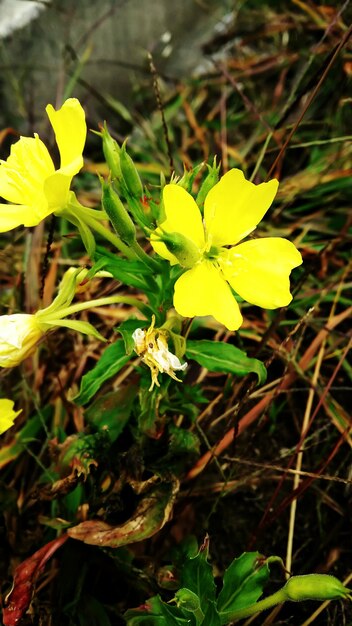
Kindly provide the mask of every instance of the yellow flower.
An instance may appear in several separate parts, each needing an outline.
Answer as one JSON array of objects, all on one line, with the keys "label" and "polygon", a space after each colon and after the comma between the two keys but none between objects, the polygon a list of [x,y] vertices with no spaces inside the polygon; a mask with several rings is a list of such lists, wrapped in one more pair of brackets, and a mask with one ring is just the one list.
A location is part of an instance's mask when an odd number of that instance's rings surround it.
[{"label": "yellow flower", "polygon": [[173,265],[179,264],[186,269],[175,283],[174,304],[176,311],[184,317],[211,315],[230,330],[237,330],[243,322],[237,302],[232,293],[230,286],[246,301],[264,308],[272,309],[288,305],[291,300],[289,276],[291,270],[302,263],[301,255],[290,241],[275,236],[238,243],[255,229],[271,205],[278,189],[278,180],[256,185],[246,180],[241,170],[232,169],[223,176],[207,195],[204,204],[204,222],[195,200],[185,189],[175,184],[169,184],[164,187],[163,200],[166,219],[152,234],[151,241],[154,250]]},{"label": "yellow flower", "polygon": [[14,424],[14,419],[22,412],[20,410],[16,412],[13,410],[14,402],[10,400],[6,399],[0,399],[0,435],[4,432]]},{"label": "yellow flower", "polygon": [[175,380],[180,381],[173,372],[178,371],[183,371],[187,368],[187,363],[181,364],[177,356],[172,353],[168,350],[167,338],[168,332],[154,328],[155,318],[153,315],[153,320],[151,326],[146,330],[139,328],[134,331],[132,335],[135,344],[134,348],[137,354],[141,356],[144,363],[150,368],[152,380],[150,391],[153,389],[154,384],[160,386],[158,379],[158,373],[166,373]]},{"label": "yellow flower", "polygon": [[51,104],[46,107],[46,111],[55,134],[57,144],[60,154],[60,167],[57,171],[48,150],[37,134],[33,137],[21,137],[18,142],[12,145],[10,155],[6,161],[0,161],[0,195],[11,204],[0,204],[0,232],[5,232],[23,224],[27,226],[35,226],[44,218],[65,208],[68,202],[72,178],[83,167],[83,159],[82,154],[87,132],[84,110],[77,99],[72,98],[65,101],[61,108],[56,111]]},{"label": "yellow flower", "polygon": [[26,314],[15,314],[11,315],[0,316],[0,367],[13,367],[19,364],[26,358],[32,354],[35,350],[38,342],[44,334],[34,315]]}]

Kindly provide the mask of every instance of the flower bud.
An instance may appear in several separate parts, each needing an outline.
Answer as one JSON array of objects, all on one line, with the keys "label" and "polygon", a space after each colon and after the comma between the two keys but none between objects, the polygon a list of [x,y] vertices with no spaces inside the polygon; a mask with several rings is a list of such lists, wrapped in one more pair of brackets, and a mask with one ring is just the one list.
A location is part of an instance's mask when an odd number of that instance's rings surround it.
[{"label": "flower bud", "polygon": [[204,166],[204,162],[201,163],[187,171],[184,166],[184,171],[183,175],[180,179],[176,181],[176,184],[182,187],[191,194],[193,184],[196,177],[200,171]]},{"label": "flower bud", "polygon": [[187,268],[193,267],[201,258],[201,252],[195,244],[185,236],[177,232],[167,233],[163,231],[160,235],[160,239],[165,245],[169,252],[171,252],[177,259],[180,265]]},{"label": "flower bud", "polygon": [[131,157],[127,152],[126,147],[126,140],[122,146],[119,154],[121,171],[123,179],[129,193],[134,197],[140,199],[143,195],[143,186],[135,165]]},{"label": "flower bud", "polygon": [[37,342],[40,340],[44,333],[35,316],[28,314],[14,314],[12,315],[0,316],[0,367],[8,368],[16,366],[35,351]]},{"label": "flower bud", "polygon": [[310,574],[308,575],[294,576],[289,579],[282,591],[285,592],[287,600],[295,601],[314,600],[322,601],[325,600],[344,599],[348,598],[351,591],[345,587],[338,579],[333,576],[324,574]]},{"label": "flower bud", "polygon": [[214,157],[213,165],[211,166],[207,163],[208,173],[201,186],[197,195],[196,199],[197,205],[201,208],[203,207],[205,199],[208,193],[211,189],[219,180],[220,163],[217,167],[216,162],[216,157]]},{"label": "flower bud", "polygon": [[102,144],[104,156],[113,178],[115,178],[119,181],[122,177],[120,162],[120,153],[121,149],[117,142],[111,136],[107,128],[106,123],[104,123],[104,126],[100,134],[102,138]]},{"label": "flower bud", "polygon": [[136,231],[135,226],[132,220],[122,202],[118,194],[114,190],[110,182],[107,182],[101,179],[102,189],[103,193],[102,202],[103,207],[109,218],[113,227],[124,244],[131,245],[136,241]]},{"label": "flower bud", "polygon": [[17,412],[13,410],[14,402],[8,399],[0,399],[0,434],[1,434],[11,427],[12,427],[14,423],[14,419],[21,413],[21,410],[17,411]]}]

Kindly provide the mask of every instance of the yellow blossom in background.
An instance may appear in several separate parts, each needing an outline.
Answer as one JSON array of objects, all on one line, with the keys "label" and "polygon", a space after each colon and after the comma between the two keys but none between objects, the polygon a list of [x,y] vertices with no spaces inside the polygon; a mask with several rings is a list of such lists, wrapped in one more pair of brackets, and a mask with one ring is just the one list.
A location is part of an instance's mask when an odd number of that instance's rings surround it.
[{"label": "yellow blossom in background", "polygon": [[48,150],[37,134],[33,137],[22,137],[12,145],[10,155],[6,161],[0,161],[0,196],[9,202],[9,204],[0,204],[0,232],[6,232],[22,224],[26,226],[35,226],[44,218],[65,208],[68,202],[72,178],[83,167],[83,159],[82,155],[87,133],[84,110],[77,99],[69,98],[57,112],[50,103],[45,109],[55,134],[57,144],[60,154],[60,167],[57,171]]},{"label": "yellow blossom in background", "polygon": [[38,342],[44,334],[34,315],[26,314],[15,314],[0,316],[0,367],[7,368],[17,366],[26,358],[32,354],[35,350]]},{"label": "yellow blossom in background", "polygon": [[21,413],[21,410],[17,411],[17,412],[13,410],[14,402],[8,399],[0,399],[0,434],[1,434],[11,427],[14,423],[14,419]]},{"label": "yellow blossom in background", "polygon": [[174,307],[181,316],[188,317],[211,315],[230,330],[237,330],[243,321],[238,304],[231,291],[230,286],[246,301],[264,308],[273,309],[288,305],[292,298],[290,291],[289,275],[291,270],[302,263],[301,255],[292,242],[278,237],[254,239],[239,243],[256,228],[272,203],[278,189],[278,180],[256,185],[246,180],[241,169],[232,169],[224,175],[207,194],[204,204],[204,221],[195,200],[184,188],[175,184],[165,185],[163,192],[163,200],[166,219],[152,234],[151,241],[154,250],[173,265],[179,264],[186,269],[175,283]]},{"label": "yellow blossom in background", "polygon": [[177,356],[172,353],[168,350],[167,336],[167,332],[160,329],[154,329],[155,319],[153,315],[153,320],[151,326],[146,330],[139,328],[134,331],[132,335],[135,345],[134,349],[138,355],[142,357],[143,362],[150,368],[152,380],[150,391],[153,389],[154,385],[160,386],[158,379],[158,373],[166,373],[175,380],[180,381],[173,372],[178,371],[183,371],[187,368],[187,363],[181,364]]}]

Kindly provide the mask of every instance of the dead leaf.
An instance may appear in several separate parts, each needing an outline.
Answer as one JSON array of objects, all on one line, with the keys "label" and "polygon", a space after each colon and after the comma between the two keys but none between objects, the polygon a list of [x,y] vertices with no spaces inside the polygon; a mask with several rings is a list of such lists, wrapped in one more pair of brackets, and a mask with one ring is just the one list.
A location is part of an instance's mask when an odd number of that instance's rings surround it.
[{"label": "dead leaf", "polygon": [[174,501],[179,488],[179,482],[175,480],[173,483],[162,484],[150,491],[140,502],[133,516],[123,524],[118,526],[112,526],[100,520],[89,520],[69,529],[68,533],[71,538],[79,540],[91,545],[96,545],[114,548],[141,541],[150,537],[157,533],[171,517]]},{"label": "dead leaf", "polygon": [[41,548],[17,567],[14,574],[13,587],[5,599],[6,605],[3,610],[3,626],[16,626],[28,608],[32,598],[35,583],[46,563],[53,555],[68,539],[67,534],[60,537],[50,542]]}]

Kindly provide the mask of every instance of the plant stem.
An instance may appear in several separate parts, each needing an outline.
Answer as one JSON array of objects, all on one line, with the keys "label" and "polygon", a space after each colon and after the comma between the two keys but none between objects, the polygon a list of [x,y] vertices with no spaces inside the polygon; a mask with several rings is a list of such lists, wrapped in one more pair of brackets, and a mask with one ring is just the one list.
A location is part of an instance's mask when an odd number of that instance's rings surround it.
[{"label": "plant stem", "polygon": [[136,253],[129,247],[123,243],[119,237],[104,226],[100,222],[103,212],[99,211],[97,215],[92,214],[93,210],[83,206],[79,202],[73,192],[72,193],[66,207],[60,213],[69,220],[71,215],[86,224],[88,227],[102,236],[112,244],[129,259],[135,260],[137,257]]},{"label": "plant stem", "polygon": [[84,217],[84,221],[90,228],[96,232],[101,235],[111,243],[129,259],[134,260],[137,258],[136,252],[122,242],[120,238],[115,234],[113,233],[94,218],[93,218],[88,215]]},{"label": "plant stem", "polygon": [[[137,308],[144,314],[147,315],[148,311],[148,307],[142,302],[136,298],[125,296],[111,296],[103,298],[95,299],[83,302],[80,302],[62,309],[57,310],[53,314],[54,319],[60,319],[69,315],[88,309],[111,304],[120,303],[128,304]],[[49,316],[43,320],[46,321],[50,321],[50,316]]]},{"label": "plant stem", "polygon": [[156,270],[159,268],[158,263],[144,251],[144,249],[139,245],[137,241],[135,241],[135,243],[131,245],[131,248],[138,258],[148,266],[153,269]]},{"label": "plant stem", "polygon": [[264,610],[268,609],[287,600],[287,596],[283,588],[273,594],[256,603],[242,609],[236,611],[222,612],[220,614],[222,624],[227,624],[234,621],[249,617]]}]

